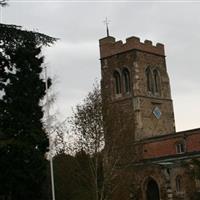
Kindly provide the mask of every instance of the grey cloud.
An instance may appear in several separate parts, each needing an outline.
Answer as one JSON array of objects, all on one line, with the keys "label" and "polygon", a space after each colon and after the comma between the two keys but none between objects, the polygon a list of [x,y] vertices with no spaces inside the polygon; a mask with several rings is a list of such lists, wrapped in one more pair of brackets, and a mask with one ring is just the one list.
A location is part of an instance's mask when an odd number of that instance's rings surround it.
[{"label": "grey cloud", "polygon": [[95,77],[100,78],[100,69],[98,39],[105,36],[105,27],[102,22],[106,16],[111,20],[110,26],[110,33],[119,40],[124,40],[132,35],[139,36],[141,40],[150,39],[153,43],[160,42],[165,44],[166,50],[168,71],[171,79],[172,93],[175,104],[176,118],[178,130],[193,128],[199,125],[197,118],[200,111],[198,107],[198,103],[200,99],[199,93],[200,83],[199,79],[200,69],[199,65],[200,61],[200,47],[199,43],[200,39],[200,18],[199,14],[200,4],[196,3],[171,2],[159,3],[146,2],[146,3],[118,3],[61,3],[57,2],[51,3],[44,2],[36,3],[23,2],[19,3],[10,1],[10,7],[3,9],[3,21],[7,23],[23,25],[26,29],[32,29],[39,28],[37,30],[61,39],[54,47],[45,50],[46,58],[49,68],[50,74],[58,76],[58,84],[54,87],[58,94],[57,106],[62,114],[62,116],[67,116],[70,112],[71,106],[80,101],[84,96],[92,87]]}]

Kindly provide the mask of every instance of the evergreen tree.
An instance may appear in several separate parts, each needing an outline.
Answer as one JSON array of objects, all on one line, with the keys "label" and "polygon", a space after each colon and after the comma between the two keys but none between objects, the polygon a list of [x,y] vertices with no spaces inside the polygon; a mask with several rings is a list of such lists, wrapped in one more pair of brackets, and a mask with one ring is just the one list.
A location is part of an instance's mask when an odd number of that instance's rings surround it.
[{"label": "evergreen tree", "polygon": [[0,6],[3,6],[1,7],[6,6],[8,5],[8,0],[0,0]]},{"label": "evergreen tree", "polygon": [[0,164],[0,195],[2,194],[9,197],[13,200],[39,200],[45,199],[44,195],[43,184],[45,180],[47,165],[48,163],[45,157],[45,154],[48,150],[48,138],[42,123],[43,114],[42,107],[40,103],[45,94],[45,82],[41,77],[43,58],[41,55],[41,46],[53,43],[55,39],[40,33],[31,32],[22,30],[20,27],[0,24]]},{"label": "evergreen tree", "polygon": [[[75,156],[64,154],[59,154],[55,156],[54,161],[55,186],[56,194],[56,198],[60,200],[94,200],[95,192],[95,190],[93,182],[93,171],[91,168],[91,162],[95,162],[95,157],[92,156],[86,153],[85,151],[81,150],[81,151],[76,153]],[[103,174],[102,168],[100,169],[99,167],[99,178],[103,178]],[[103,165],[103,160],[101,159],[99,164]]]}]

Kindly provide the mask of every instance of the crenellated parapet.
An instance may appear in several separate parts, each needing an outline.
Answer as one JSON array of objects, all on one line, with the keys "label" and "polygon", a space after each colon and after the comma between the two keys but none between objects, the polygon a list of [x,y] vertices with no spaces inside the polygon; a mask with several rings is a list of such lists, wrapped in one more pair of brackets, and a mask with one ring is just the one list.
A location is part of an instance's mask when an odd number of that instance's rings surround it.
[{"label": "crenellated parapet", "polygon": [[143,51],[149,53],[156,54],[161,56],[165,56],[164,47],[164,45],[160,43],[158,43],[155,45],[152,44],[152,41],[148,40],[146,40],[143,42],[140,41],[140,38],[136,37],[130,37],[126,39],[126,43],[124,43],[120,40],[121,41],[115,41],[117,40],[113,37],[109,36],[110,37],[106,37],[99,40],[100,48],[100,58],[103,58],[108,57],[114,55],[132,50],[136,50]]}]

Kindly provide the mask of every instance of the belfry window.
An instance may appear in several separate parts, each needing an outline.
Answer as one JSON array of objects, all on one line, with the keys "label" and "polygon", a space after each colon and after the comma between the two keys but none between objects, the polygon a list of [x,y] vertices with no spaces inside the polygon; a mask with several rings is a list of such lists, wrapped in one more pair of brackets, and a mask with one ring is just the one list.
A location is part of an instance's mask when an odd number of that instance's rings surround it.
[{"label": "belfry window", "polygon": [[182,190],[182,180],[181,176],[178,175],[176,178],[176,190],[177,192],[181,192]]},{"label": "belfry window", "polygon": [[122,74],[123,74],[124,88],[126,90],[123,90],[127,93],[131,92],[130,91],[130,74],[128,70],[129,69],[124,69]]},{"label": "belfry window", "polygon": [[152,92],[153,92],[152,81],[152,74],[150,69],[149,66],[146,70],[146,79],[147,87],[147,91]]},{"label": "belfry window", "polygon": [[121,80],[119,72],[115,71],[113,75],[114,79],[115,88],[115,92],[116,94],[120,94],[121,92]]},{"label": "belfry window", "polygon": [[159,74],[157,70],[155,70],[153,71],[154,85],[154,91],[155,93],[159,93],[160,89],[160,81]]}]

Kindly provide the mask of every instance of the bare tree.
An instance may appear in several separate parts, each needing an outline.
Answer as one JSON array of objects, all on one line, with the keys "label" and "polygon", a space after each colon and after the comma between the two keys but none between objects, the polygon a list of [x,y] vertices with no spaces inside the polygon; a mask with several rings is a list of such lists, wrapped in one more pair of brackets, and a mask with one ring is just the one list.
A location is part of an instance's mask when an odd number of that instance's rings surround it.
[{"label": "bare tree", "polygon": [[53,146],[54,148],[54,153],[55,155],[62,154],[74,155],[80,150],[79,143],[77,140],[76,136],[71,132],[70,132],[69,128],[68,119],[67,119],[60,123],[55,123],[54,121],[54,124],[51,129],[51,131],[54,136]]},{"label": "bare tree", "polygon": [[89,92],[85,99],[84,99],[82,104],[78,104],[73,111],[72,118],[71,116],[70,122],[73,133],[77,136],[81,145],[80,148],[85,150],[87,153],[92,154],[96,154],[102,150],[104,146],[104,138],[103,125],[102,108],[102,104],[100,88],[98,83],[96,82],[93,86],[93,91]]},{"label": "bare tree", "polygon": [[[61,123],[54,123],[54,126],[52,128],[52,132],[54,135],[54,146],[55,154],[69,154],[78,157],[75,155],[82,155],[81,152],[85,152],[87,156],[87,160],[90,176],[88,177],[84,170],[80,171],[76,174],[76,178],[80,178],[80,182],[84,181],[88,185],[90,185],[91,192],[94,200],[105,200],[109,199],[109,195],[113,193],[117,186],[115,179],[117,178],[116,172],[116,168],[119,163],[120,159],[117,155],[115,158],[108,158],[107,154],[104,148],[105,141],[104,136],[103,126],[102,103],[100,85],[96,82],[94,83],[92,91],[88,93],[88,94],[81,103],[76,106],[73,110],[72,116]],[[77,165],[79,170],[83,169],[81,168],[82,163],[77,160],[76,166]]]},{"label": "bare tree", "polygon": [[[70,118],[71,130],[75,136],[76,135],[78,142],[76,145],[78,145],[79,150],[83,150],[87,153],[91,155],[90,167],[93,175],[93,184],[95,192],[94,200],[107,200],[110,194],[117,188],[117,184],[115,183],[116,175],[115,171],[118,164],[119,164],[120,159],[117,155],[115,158],[109,159],[108,158],[104,148],[105,142],[103,127],[103,123],[102,104],[101,92],[99,84],[96,81],[93,86],[93,90],[90,92],[88,94],[81,104],[78,104],[73,111],[73,116]],[[102,168],[103,171],[101,171],[101,166]],[[112,184],[112,187],[109,186]]]},{"label": "bare tree", "polygon": [[90,165],[92,171],[94,183],[95,195],[95,199],[98,200],[100,192],[99,193],[98,176],[98,169],[99,159],[100,153],[104,146],[103,120],[102,113],[102,104],[100,88],[99,84],[97,82],[93,85],[93,89],[91,93],[90,91],[84,100],[82,104],[78,104],[73,111],[73,114],[70,120],[72,131],[76,136],[78,140],[80,151],[81,149],[83,150],[90,154],[94,159],[94,163],[92,159]]},{"label": "bare tree", "polygon": [[55,127],[54,126],[52,131],[54,135],[55,134],[54,144],[54,148],[55,154],[61,154],[66,153],[67,155],[68,151],[67,144],[68,144],[66,140],[66,136],[68,132],[66,125],[65,127],[65,122],[64,122],[60,124]]}]

